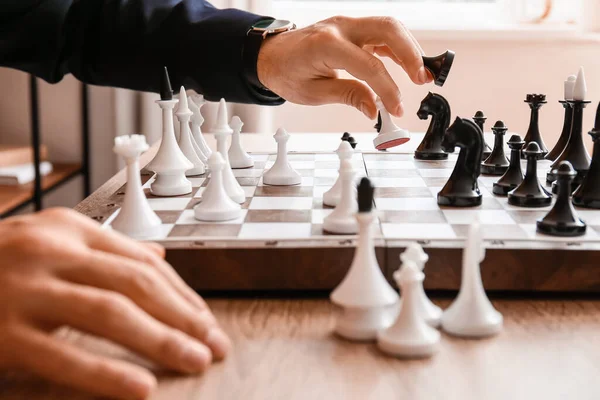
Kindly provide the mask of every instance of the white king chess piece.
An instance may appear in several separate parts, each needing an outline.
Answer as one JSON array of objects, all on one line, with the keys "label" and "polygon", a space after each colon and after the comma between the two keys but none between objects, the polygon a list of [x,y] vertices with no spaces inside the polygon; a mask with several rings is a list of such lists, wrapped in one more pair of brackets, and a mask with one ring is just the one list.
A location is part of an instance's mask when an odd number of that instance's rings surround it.
[{"label": "white king chess piece", "polygon": [[204,122],[204,119],[201,113],[201,109],[205,102],[204,97],[200,94],[188,96],[188,101],[190,109],[193,113],[191,120],[191,126],[192,134],[194,138],[195,142],[200,149],[206,160],[203,159],[207,165],[208,159],[212,154],[212,152],[205,140],[202,132],[201,127]]},{"label": "white king chess piece", "polygon": [[378,116],[378,130],[379,134],[373,141],[375,148],[379,150],[383,150],[403,144],[410,140],[410,133],[406,130],[400,128],[394,124],[389,113],[386,109],[381,99],[377,96],[376,104],[379,111]]},{"label": "white king chess piece", "polygon": [[346,275],[342,281],[333,291],[330,296],[331,301],[343,309],[337,320],[335,332],[342,337],[353,340],[375,340],[378,332],[391,326],[394,320],[399,296],[386,280],[377,262],[372,235],[373,222],[376,217],[372,211],[374,189],[368,178],[362,178],[358,188],[359,206],[359,211],[355,216],[359,225],[359,229],[357,245],[352,263]]},{"label": "white king chess piece", "polygon": [[180,123],[179,136],[179,147],[186,157],[194,166],[193,168],[186,171],[186,176],[191,176],[200,175],[205,173],[205,164],[199,156],[192,136],[189,124],[190,119],[193,114],[188,107],[188,102],[184,87],[181,85],[179,96],[179,106],[177,111],[175,114]]},{"label": "white king chess piece", "polygon": [[503,316],[494,307],[489,300],[484,289],[481,276],[480,263],[485,259],[485,248],[483,242],[480,222],[476,219],[469,228],[466,246],[463,253],[461,284],[457,298],[453,302],[443,313],[441,323],[442,329],[451,335],[476,338],[496,335],[501,331],[503,324]]},{"label": "white king chess piece", "polygon": [[249,168],[254,166],[254,162],[252,158],[244,151],[241,145],[240,134],[242,128],[244,124],[238,116],[233,116],[230,122],[230,126],[233,130],[233,132],[230,147],[228,152],[229,160],[231,167],[235,169]]},{"label": "white king chess piece", "polygon": [[145,239],[154,237],[160,230],[162,224],[161,220],[151,208],[144,193],[140,177],[139,156],[149,148],[143,135],[132,135],[130,136],[120,136],[115,138],[113,151],[124,158],[127,166],[127,182],[125,192],[124,201],[118,214],[111,224],[112,228],[127,235],[136,239]]},{"label": "white king chess piece", "polygon": [[287,142],[291,136],[283,128],[279,128],[274,136],[277,143],[277,155],[274,165],[267,171],[263,174],[263,183],[267,185],[277,185],[281,186],[298,185],[302,182],[301,176],[297,171],[293,169],[288,160],[287,147]]}]

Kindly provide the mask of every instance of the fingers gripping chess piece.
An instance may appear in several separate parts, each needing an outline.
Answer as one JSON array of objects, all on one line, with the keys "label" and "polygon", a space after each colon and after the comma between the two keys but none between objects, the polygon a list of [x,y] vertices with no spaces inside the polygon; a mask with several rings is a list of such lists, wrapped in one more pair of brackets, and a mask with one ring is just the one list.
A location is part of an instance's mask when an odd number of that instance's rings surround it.
[{"label": "fingers gripping chess piece", "polygon": [[205,140],[202,132],[201,127],[204,122],[204,119],[201,113],[201,109],[205,102],[203,95],[193,95],[188,97],[188,102],[189,106],[193,113],[191,120],[191,126],[192,134],[194,138],[196,144],[199,148],[203,155],[202,159],[207,165],[208,159],[212,154],[212,152]]},{"label": "fingers gripping chess piece", "polygon": [[446,99],[441,95],[430,92],[422,101],[419,109],[416,115],[422,120],[426,120],[431,114],[432,118],[429,127],[422,141],[415,152],[415,158],[423,160],[442,160],[448,158],[448,154],[442,150],[441,144],[445,133],[450,124],[451,112],[450,106]]},{"label": "fingers gripping chess piece", "polygon": [[114,152],[124,158],[127,166],[127,183],[124,200],[119,213],[112,223],[111,226],[116,230],[134,238],[139,239],[151,238],[157,234],[162,224],[161,220],[151,208],[144,193],[140,177],[139,156],[149,148],[143,135],[132,135],[130,136],[120,136],[115,138]]},{"label": "fingers gripping chess piece", "polygon": [[[345,145],[342,144],[345,142],[350,143],[343,140],[340,145],[336,151],[340,161],[340,165],[338,177],[335,182],[333,186],[327,191],[323,195],[323,204],[332,207],[336,207],[339,203],[341,198],[342,192],[342,169],[346,170],[353,170],[352,161],[351,163],[352,157],[354,152]],[[353,188],[354,191],[354,185]]]},{"label": "fingers gripping chess piece", "polygon": [[249,168],[254,166],[254,162],[252,158],[244,151],[241,145],[240,134],[242,128],[244,124],[238,116],[234,116],[231,120],[230,125],[233,130],[232,138],[230,146],[228,153],[231,168],[237,169],[244,168]]},{"label": "fingers gripping chess piece", "polygon": [[381,122],[378,132],[379,132],[378,136],[373,141],[375,148],[379,150],[383,150],[403,144],[410,140],[410,135],[408,131],[400,128],[394,124],[389,113],[386,109],[381,99],[378,96],[376,102]]},{"label": "fingers gripping chess piece", "polygon": [[204,163],[197,153],[196,146],[194,146],[194,140],[192,136],[189,124],[190,119],[193,114],[188,107],[188,102],[184,87],[181,85],[179,96],[179,108],[175,114],[180,123],[179,136],[179,147],[188,160],[193,164],[193,168],[186,171],[186,176],[191,176],[200,175],[205,173],[205,167]]},{"label": "fingers gripping chess piece", "polygon": [[338,150],[340,156],[348,159],[341,159],[339,177],[341,182],[340,195],[340,199],[334,210],[323,220],[323,230],[330,233],[345,234],[353,234],[357,232],[358,226],[354,215],[357,209],[357,202],[353,183],[354,179],[354,171],[350,159],[353,153],[351,146],[348,142],[342,141]]},{"label": "fingers gripping chess piece", "polygon": [[343,308],[336,323],[335,332],[342,337],[352,340],[374,340],[378,332],[388,327],[393,323],[399,296],[386,280],[377,262],[372,235],[373,224],[375,216],[372,210],[374,189],[368,178],[362,178],[358,188],[358,197],[359,211],[355,216],[359,225],[357,244],[352,263],[347,274],[342,281],[332,292],[330,298],[333,303]]},{"label": "fingers gripping chess piece", "polygon": [[274,136],[277,143],[277,155],[274,165],[267,171],[263,174],[263,183],[267,185],[285,186],[292,185],[299,185],[302,180],[301,175],[293,169],[288,160],[287,147],[287,142],[291,136],[283,128],[279,128]]}]

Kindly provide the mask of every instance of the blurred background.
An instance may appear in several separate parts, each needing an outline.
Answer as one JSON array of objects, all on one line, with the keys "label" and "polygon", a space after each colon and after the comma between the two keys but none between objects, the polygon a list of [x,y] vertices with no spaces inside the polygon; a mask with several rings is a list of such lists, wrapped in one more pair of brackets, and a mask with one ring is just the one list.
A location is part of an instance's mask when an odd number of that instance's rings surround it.
[{"label": "blurred background", "polygon": [[[257,0],[214,0],[214,4],[221,8],[232,7],[294,21],[300,27],[334,15],[364,16],[389,15],[401,20],[414,34],[427,54],[434,55],[452,48],[457,54],[451,75],[443,88],[412,85],[401,68],[386,60],[390,72],[402,90],[406,113],[396,124],[412,131],[425,131],[429,122],[419,120],[415,114],[420,102],[429,90],[442,94],[450,101],[453,116],[472,117],[477,110],[483,110],[488,118],[488,128],[498,119],[504,120],[510,131],[525,134],[529,121],[529,108],[523,101],[527,93],[542,93],[548,95],[548,104],[542,108],[540,122],[541,133],[550,149],[562,130],[563,108],[557,101],[563,97],[563,81],[582,65],[586,68],[589,99],[595,102],[586,112],[585,131],[591,129],[597,102],[600,95],[600,0]],[[144,133],[152,143],[160,137],[161,117],[155,102],[157,95],[110,88],[90,86],[87,90],[90,146],[89,163],[84,168],[89,174],[88,186],[93,192],[122,167],[112,151],[113,138],[119,134]],[[67,182],[44,197],[44,206],[75,206],[84,196],[84,178],[78,173],[82,159],[82,124],[87,115],[82,112],[82,87],[74,78],[68,77],[58,84],[50,85],[38,79],[39,131],[44,150],[43,156],[56,166],[71,165],[60,178]],[[230,116],[239,115],[245,123],[244,132],[270,133],[282,125],[290,132],[372,132],[374,123],[352,108],[339,105],[310,107],[288,104],[273,108],[230,104]],[[31,146],[31,85],[29,75],[0,67],[0,84],[4,91],[0,99],[0,147],[10,145]],[[215,104],[208,104],[203,109],[207,127],[211,125],[216,109]],[[30,193],[33,187],[25,185],[11,190]],[[0,216],[6,195],[0,185]]]}]

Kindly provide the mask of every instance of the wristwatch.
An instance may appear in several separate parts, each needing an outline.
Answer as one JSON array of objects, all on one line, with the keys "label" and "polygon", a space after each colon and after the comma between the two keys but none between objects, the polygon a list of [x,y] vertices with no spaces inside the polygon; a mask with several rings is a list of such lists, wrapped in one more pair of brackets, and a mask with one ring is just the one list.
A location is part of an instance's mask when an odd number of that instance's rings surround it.
[{"label": "wristwatch", "polygon": [[258,78],[257,67],[258,55],[262,44],[265,38],[269,36],[289,31],[296,28],[295,24],[287,20],[269,19],[264,19],[254,24],[247,33],[247,37],[245,41],[243,52],[244,75],[248,82],[258,90],[270,92],[267,88],[262,85]]}]

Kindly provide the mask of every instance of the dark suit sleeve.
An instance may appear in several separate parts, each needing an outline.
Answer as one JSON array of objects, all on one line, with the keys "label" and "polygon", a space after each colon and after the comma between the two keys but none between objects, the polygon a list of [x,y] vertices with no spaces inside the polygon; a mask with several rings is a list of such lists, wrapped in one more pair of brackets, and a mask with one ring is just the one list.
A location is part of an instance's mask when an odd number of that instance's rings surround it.
[{"label": "dark suit sleeve", "polygon": [[265,17],[233,9],[217,9],[205,0],[4,0],[0,6],[0,65],[26,71],[52,83],[60,81],[64,75],[70,73],[85,83],[155,92],[159,92],[160,72],[163,65],[168,67],[173,87],[177,89],[181,85],[205,95],[208,100],[217,100],[224,96],[228,101],[272,105],[280,104],[284,101],[276,95],[252,87],[243,76],[242,52],[246,33],[254,23]]}]

